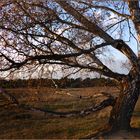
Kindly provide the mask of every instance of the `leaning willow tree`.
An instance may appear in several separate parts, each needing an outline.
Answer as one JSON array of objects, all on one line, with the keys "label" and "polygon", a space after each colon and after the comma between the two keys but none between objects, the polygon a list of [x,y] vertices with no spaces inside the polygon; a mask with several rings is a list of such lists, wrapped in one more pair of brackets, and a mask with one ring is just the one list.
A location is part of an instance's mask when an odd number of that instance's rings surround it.
[{"label": "leaning willow tree", "polygon": [[[84,69],[97,72],[103,75],[114,79],[120,83],[121,89],[118,98],[113,103],[108,101],[108,105],[112,105],[112,109],[109,121],[109,126],[113,129],[129,129],[131,117],[136,103],[138,99],[140,87],[139,85],[140,81],[140,64],[138,55],[133,50],[134,47],[133,43],[128,43],[124,41],[131,41],[132,38],[136,39],[138,44],[140,40],[140,11],[139,0],[134,0],[127,1],[119,0],[121,1],[105,0],[98,1],[92,0],[28,0],[30,1],[22,0],[9,0],[1,2],[0,8],[0,39],[1,37],[0,46],[0,71],[14,70],[28,66],[43,65],[44,69],[47,64],[51,65],[56,64],[79,70]],[[105,64],[100,56],[103,54],[106,49],[107,48],[113,51],[115,50],[126,56],[130,62],[131,68],[128,74],[123,74],[113,71]]]}]

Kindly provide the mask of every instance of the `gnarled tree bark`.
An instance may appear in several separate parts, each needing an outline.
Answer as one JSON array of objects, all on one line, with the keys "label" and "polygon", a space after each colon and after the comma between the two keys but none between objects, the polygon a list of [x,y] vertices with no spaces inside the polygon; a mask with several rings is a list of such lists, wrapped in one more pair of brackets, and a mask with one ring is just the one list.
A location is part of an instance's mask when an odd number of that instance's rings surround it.
[{"label": "gnarled tree bark", "polygon": [[[119,129],[123,129],[128,130],[131,128],[130,124],[132,115],[137,101],[139,96],[140,90],[139,83],[140,85],[140,76],[138,72],[133,79],[130,80],[129,78],[122,80],[122,88],[119,96],[113,108],[112,109],[111,115],[109,120],[109,124],[111,125],[113,130]],[[133,71],[130,72],[133,73]]]},{"label": "gnarled tree bark", "polygon": [[[140,50],[138,50],[138,59],[137,57],[138,64],[137,68],[132,68],[128,76],[129,78],[126,79],[122,81],[122,89],[120,93],[119,97],[116,102],[116,103],[113,108],[111,114],[110,118],[109,123],[113,128],[114,129],[125,129],[127,130],[131,128],[130,124],[132,115],[137,101],[140,93],[140,62],[139,64],[140,58]],[[137,0],[133,1],[128,1],[128,6],[131,14],[131,18],[133,22],[136,29],[138,41],[140,42],[140,14],[139,1]]]}]

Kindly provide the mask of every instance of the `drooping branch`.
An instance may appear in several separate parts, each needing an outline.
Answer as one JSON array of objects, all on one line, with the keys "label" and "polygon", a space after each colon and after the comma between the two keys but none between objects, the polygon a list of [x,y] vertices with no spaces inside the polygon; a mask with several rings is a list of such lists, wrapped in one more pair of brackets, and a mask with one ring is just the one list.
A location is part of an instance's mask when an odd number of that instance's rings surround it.
[{"label": "drooping branch", "polygon": [[[108,45],[118,44],[118,40],[108,43],[104,43],[97,45],[96,44],[93,48],[87,49],[81,49],[75,45],[72,41],[64,37],[62,37],[59,35],[57,35],[57,40],[63,42],[67,43],[68,45],[77,51],[78,52],[73,53],[61,54],[54,54],[54,53],[49,55],[49,54],[44,55],[28,56],[26,57],[28,58],[21,62],[12,62],[12,66],[11,64],[9,67],[2,69],[0,69],[0,71],[6,71],[14,68],[18,68],[18,69],[29,62],[30,61],[39,61],[39,63],[41,63],[45,64],[46,63],[52,63],[47,60],[51,60],[62,61],[60,64],[60,62],[56,62],[53,64],[58,64],[67,65],[75,67],[85,68],[87,69],[91,69],[92,71],[96,71],[106,76],[111,76],[109,77],[115,78],[119,80],[123,78],[124,75],[118,74],[114,72],[113,72],[100,61],[92,52],[96,51],[95,50]],[[83,66],[78,64],[70,64],[64,60],[67,59],[80,56],[80,55],[84,55],[82,54],[88,55],[94,60],[92,61],[97,63],[95,64],[98,64],[100,68],[95,67],[86,65]],[[4,28],[5,30],[9,30],[9,28]],[[46,60],[44,61],[42,63],[42,60]],[[11,31],[13,31],[12,29]],[[15,30],[14,32],[16,32]]]},{"label": "drooping branch", "polygon": [[[0,28],[7,31],[11,32],[17,35],[23,35],[24,38],[25,36],[25,46],[31,47],[32,50],[36,52],[40,52],[33,55],[27,55],[25,54],[26,59],[22,61],[18,60],[18,62],[12,62],[12,64],[5,68],[0,69],[2,71],[4,71],[15,68],[19,68],[26,64],[35,61],[40,63],[37,64],[43,64],[47,63],[51,64],[62,64],[67,65],[73,67],[77,67],[85,69],[89,69],[93,71],[96,71],[106,76],[111,76],[109,77],[115,78],[119,80],[123,78],[124,75],[118,74],[109,69],[106,65],[105,66],[102,62],[96,55],[95,50],[104,46],[109,45],[115,46],[115,48],[119,50],[123,53],[130,58],[131,62],[135,62],[132,64],[137,67],[137,61],[136,56],[127,44],[126,44],[121,40],[115,40],[98,26],[98,25],[92,22],[91,22],[85,17],[64,1],[58,1],[63,8],[64,9],[70,14],[74,16],[82,25],[73,25],[73,22],[70,26],[77,26],[77,28],[87,31],[91,33],[99,36],[107,42],[99,45],[93,46],[89,49],[84,49],[80,46],[73,42],[73,40],[60,34],[58,34],[46,25],[45,20],[41,21],[32,14],[31,11],[26,8],[26,3],[22,5],[19,1],[15,0],[13,2],[22,10],[23,14],[23,15],[27,16],[30,20],[30,25],[28,26],[27,24],[27,29],[30,28],[31,22],[35,25],[39,25],[42,29],[43,27],[43,33],[33,32],[29,30],[30,31],[24,30],[21,29],[23,28],[18,29],[11,27],[11,28],[7,26],[1,25]],[[71,51],[61,52],[61,48],[59,47],[60,48],[53,47],[53,44],[50,48],[50,44],[48,40],[47,43],[41,42],[41,48],[40,46],[38,50],[38,47],[33,44],[33,42],[29,43],[31,42],[27,39],[29,35],[32,39],[35,39],[39,44],[40,42],[39,38],[37,41],[37,38],[41,37],[46,38],[49,40],[53,40],[56,44],[58,40],[60,43],[61,41],[61,45],[67,46]],[[82,55],[90,57],[90,63],[84,64],[83,63],[83,67],[80,62],[78,63],[76,59],[80,56],[81,57]],[[51,12],[55,19],[61,22],[61,19],[55,14],[53,10],[52,10],[46,6],[47,7],[42,6]],[[43,52],[42,49],[44,46],[48,50]],[[16,44],[15,46],[15,50],[20,54],[20,50],[16,49]],[[57,49],[52,50],[51,48],[55,48]],[[37,5],[35,4],[34,6],[38,6],[38,3]],[[23,20],[22,22],[25,24]],[[27,41],[28,43],[27,45],[26,43]],[[8,59],[4,58],[8,61]],[[21,52],[24,52],[24,48],[23,51]]]},{"label": "drooping branch", "polygon": [[[4,71],[9,70],[14,68],[18,68],[18,69],[29,62],[34,61],[38,61],[40,65],[41,64],[46,64],[46,63],[50,64],[54,64],[67,65],[73,67],[77,67],[85,69],[89,69],[93,71],[96,71],[106,76],[108,76],[120,80],[126,75],[120,74],[116,74],[118,73],[113,72],[108,68],[93,54],[90,53],[94,52],[97,49],[107,45],[111,45],[112,43],[116,43],[116,40],[115,42],[109,43],[104,43],[94,46],[94,48],[80,50],[79,52],[75,53],[59,54],[41,55],[29,56],[24,60],[20,62],[15,62],[12,60],[8,58],[4,55],[4,58],[11,63],[13,63],[10,65],[6,67],[8,68],[1,68],[0,71]],[[70,58],[74,58],[84,54],[86,55],[90,55],[93,59],[100,67],[99,68],[92,66],[87,65],[83,65],[76,63],[69,59]],[[53,62],[50,60],[53,60],[57,62]]]},{"label": "drooping branch", "polygon": [[[97,35],[102,38],[107,42],[113,42],[114,40],[111,36],[101,29],[98,25],[93,22],[89,21],[86,17],[81,14],[69,4],[68,3],[66,0],[61,1],[57,0],[55,0],[61,7],[76,19],[82,24],[86,27],[85,28],[94,34]],[[114,45],[111,45],[115,48],[120,51],[124,54],[129,58],[131,62],[134,67],[138,67],[137,57],[130,47],[124,42],[123,41],[119,41],[118,44]]]},{"label": "drooping branch", "polygon": [[[104,31],[96,24],[92,22],[91,22],[82,15],[66,2],[65,0],[63,1],[56,0],[56,2],[60,4],[63,8],[65,10],[75,18],[81,23],[85,26],[84,28],[96,35],[98,35],[102,38],[107,42],[113,42],[114,40],[113,38]],[[132,63],[132,64],[136,66],[137,65],[136,56],[129,46],[122,41],[119,41],[121,42],[117,42],[119,43],[117,44],[112,45],[112,46],[120,51],[128,57]],[[64,40],[64,38],[62,37],[61,37],[53,32],[46,28],[46,25],[43,23],[40,22],[38,23],[45,27],[45,29],[47,29],[47,31],[56,36],[59,40],[60,41]],[[28,16],[37,23],[39,22],[35,20],[35,18],[28,13],[23,6],[16,1],[16,2],[22,9],[27,15]],[[67,43],[68,41],[68,39],[67,41],[65,37],[65,40]],[[57,17],[56,15],[55,13],[55,17]],[[121,48],[120,46],[121,44]],[[53,12],[54,14],[54,11]]]},{"label": "drooping branch", "polygon": [[[48,60],[58,60],[62,61],[63,59],[64,63],[62,63],[60,64],[65,64],[66,66],[67,62],[66,64],[64,60],[66,58],[75,57],[79,56],[83,54],[87,54],[103,69],[100,69],[92,67],[92,70],[96,70],[101,73],[107,76],[109,75],[113,76],[114,79],[114,75],[120,79],[120,75],[116,76],[116,73],[114,73],[107,67],[93,54],[90,54],[94,51],[99,48],[107,45],[111,45],[113,43],[117,43],[117,41],[112,42],[108,43],[103,43],[99,45],[93,46],[95,47],[87,50],[82,49],[77,46],[70,40],[55,33],[48,29],[44,23],[39,22],[48,32],[57,37],[56,38],[55,40],[57,40],[63,43],[65,43],[75,50],[78,51],[77,53],[65,54],[64,55],[58,54],[46,55],[41,55],[31,56],[22,62],[18,63],[13,63],[13,65],[8,68],[2,69],[0,70],[3,71],[8,70],[14,68],[18,68],[22,66],[28,62],[30,61],[37,60],[40,62],[45,59]],[[34,17],[28,13],[27,12],[24,7],[22,7],[18,2],[18,4],[23,10],[27,16],[28,16],[34,21],[32,22],[38,23]],[[13,29],[8,28],[4,27],[1,26],[2,29],[6,30],[11,31],[17,34],[22,34],[22,33]],[[34,36],[33,34],[24,33],[24,35],[27,35]],[[76,67],[80,65],[75,64],[77,65],[73,64],[75,65],[70,65]],[[83,68],[88,68],[87,66],[83,66]],[[49,61],[45,61],[46,63]],[[56,64],[58,64],[57,61]],[[81,64],[80,67],[82,67]],[[89,68],[91,69],[90,66]],[[46,45],[45,43],[44,45]]]}]

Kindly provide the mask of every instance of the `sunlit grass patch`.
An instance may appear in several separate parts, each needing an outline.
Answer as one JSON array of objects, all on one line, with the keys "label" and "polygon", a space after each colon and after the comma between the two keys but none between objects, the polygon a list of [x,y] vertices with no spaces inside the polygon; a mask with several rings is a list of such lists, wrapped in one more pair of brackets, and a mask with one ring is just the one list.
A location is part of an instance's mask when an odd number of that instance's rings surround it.
[{"label": "sunlit grass patch", "polygon": [[[106,124],[108,120],[110,111],[111,108],[107,108],[102,111],[98,111],[97,113],[92,113],[89,115],[85,116],[81,116],[65,118],[48,116],[43,113],[38,113],[26,110],[20,109],[18,107],[14,106],[9,106],[5,108],[1,108],[0,115],[0,138],[9,139],[13,138],[14,139],[18,138],[19,139],[53,139],[51,138],[58,139],[77,139],[93,133],[97,128]],[[37,107],[40,107],[44,109],[55,111],[59,111],[64,112],[76,110],[82,110],[95,104],[95,100],[93,98],[83,99],[82,99],[71,97],[67,95],[55,94],[50,91],[53,91],[48,89],[44,89],[37,95],[33,93],[37,90],[33,89],[28,90],[32,92],[23,92],[27,89],[20,89],[19,93],[18,94],[18,89],[14,89],[13,92],[11,91],[14,95],[14,91],[16,91],[16,95],[21,103],[24,105],[25,104]],[[96,91],[100,91],[104,89],[103,88],[97,89],[99,88],[88,88],[84,90],[79,88],[79,89],[74,90],[74,89],[70,92],[73,94],[75,93],[76,95],[80,94],[83,96],[90,96],[99,92]],[[138,106],[134,112],[134,116],[132,122],[132,126],[139,127],[140,127],[139,110]],[[37,96],[43,99],[40,100],[35,100],[30,101],[30,100],[32,96]],[[22,93],[26,93],[27,97],[24,94],[24,99],[21,98],[22,94]],[[63,91],[70,91],[70,89],[66,89]],[[20,96],[18,95],[21,94]],[[41,100],[44,99],[43,101]]]}]

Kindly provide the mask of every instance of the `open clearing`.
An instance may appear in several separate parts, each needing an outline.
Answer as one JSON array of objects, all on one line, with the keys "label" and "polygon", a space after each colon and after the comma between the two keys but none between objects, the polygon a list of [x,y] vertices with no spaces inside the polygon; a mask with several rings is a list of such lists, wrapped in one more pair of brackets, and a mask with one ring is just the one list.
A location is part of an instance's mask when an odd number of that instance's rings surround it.
[{"label": "open clearing", "polygon": [[[97,128],[102,126],[107,123],[109,114],[111,109],[111,106],[105,109],[96,113],[92,113],[89,115],[82,117],[81,116],[77,117],[62,118],[60,117],[51,117],[41,112],[36,112],[20,109],[16,106],[12,105],[8,105],[2,108],[2,105],[9,102],[1,96],[0,97],[0,138],[9,139],[17,139],[15,138],[22,139],[50,139],[54,138],[61,139],[68,139],[82,138],[93,133]],[[27,104],[36,107],[46,108],[49,110],[65,112],[66,111],[81,110],[91,106],[103,100],[106,97],[100,96],[100,92],[106,92],[111,93],[115,96],[117,96],[119,90],[114,87],[94,87],[92,88],[76,88],[60,89],[46,88],[36,89],[32,88],[24,89],[25,88],[17,89],[8,89],[7,91],[12,94],[23,104]],[[140,101],[138,101],[131,123],[132,127],[140,128]],[[105,137],[106,138],[132,138],[132,139],[136,138],[140,138],[140,133],[135,131],[134,135],[122,132],[117,133],[111,136]],[[98,99],[96,98],[98,95]]]}]

